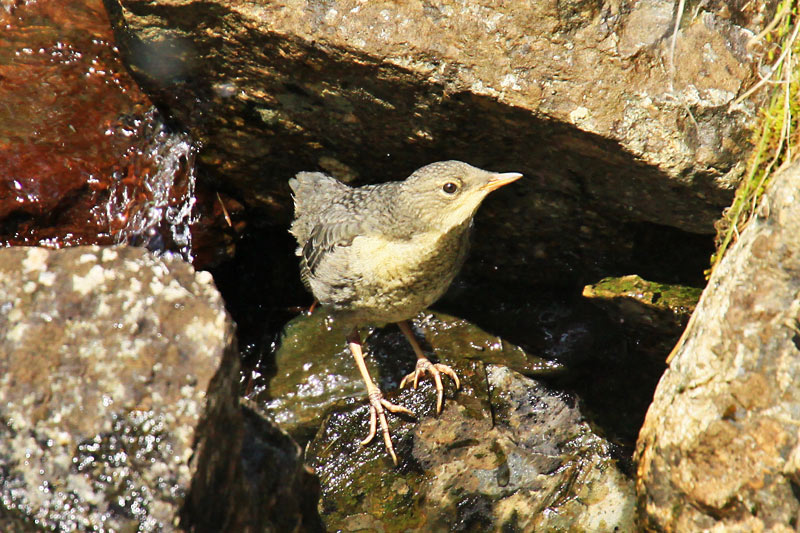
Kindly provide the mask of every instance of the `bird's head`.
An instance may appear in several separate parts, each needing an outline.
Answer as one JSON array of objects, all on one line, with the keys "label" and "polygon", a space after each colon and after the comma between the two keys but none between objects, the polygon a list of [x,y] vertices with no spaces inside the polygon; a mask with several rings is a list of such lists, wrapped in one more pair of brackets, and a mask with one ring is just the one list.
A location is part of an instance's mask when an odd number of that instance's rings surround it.
[{"label": "bird's head", "polygon": [[471,220],[483,199],[492,191],[522,177],[521,173],[495,173],[483,170],[459,161],[443,161],[430,164],[417,170],[403,182],[404,197],[408,203],[407,207],[425,226],[437,228],[442,231],[447,231]]}]

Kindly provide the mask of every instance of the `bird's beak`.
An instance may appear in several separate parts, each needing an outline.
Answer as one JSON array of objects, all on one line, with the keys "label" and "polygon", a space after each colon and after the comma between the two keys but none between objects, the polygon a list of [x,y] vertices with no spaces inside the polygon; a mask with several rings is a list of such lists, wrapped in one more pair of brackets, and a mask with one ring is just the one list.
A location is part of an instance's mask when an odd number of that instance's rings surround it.
[{"label": "bird's beak", "polygon": [[494,174],[487,183],[480,187],[479,189],[491,192],[522,177],[520,173],[511,172],[509,173],[504,173]]}]

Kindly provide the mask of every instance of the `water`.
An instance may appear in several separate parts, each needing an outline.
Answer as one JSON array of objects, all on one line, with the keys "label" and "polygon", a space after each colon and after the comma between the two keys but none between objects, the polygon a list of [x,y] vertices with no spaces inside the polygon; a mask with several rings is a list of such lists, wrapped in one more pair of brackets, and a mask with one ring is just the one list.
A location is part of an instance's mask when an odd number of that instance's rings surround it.
[{"label": "water", "polygon": [[125,243],[145,246],[156,252],[167,250],[178,252],[188,261],[193,260],[191,225],[197,221],[195,190],[196,182],[195,159],[197,149],[187,134],[171,131],[167,128],[156,111],[151,109],[142,119],[134,120],[132,133],[146,142],[141,146],[132,145],[127,155],[133,161],[147,161],[147,170],[136,179],[124,174],[125,170],[118,170],[114,172],[108,199],[104,206],[107,219],[116,243]]},{"label": "water", "polygon": [[181,253],[187,260],[193,259],[191,224],[196,221],[195,182],[195,146],[186,134],[169,130],[150,100],[129,77],[117,50],[101,0],[65,0],[61,2],[3,3],[0,12],[0,211],[0,246],[35,245],[55,248],[86,244],[131,244],[145,246],[157,252],[170,251]]}]

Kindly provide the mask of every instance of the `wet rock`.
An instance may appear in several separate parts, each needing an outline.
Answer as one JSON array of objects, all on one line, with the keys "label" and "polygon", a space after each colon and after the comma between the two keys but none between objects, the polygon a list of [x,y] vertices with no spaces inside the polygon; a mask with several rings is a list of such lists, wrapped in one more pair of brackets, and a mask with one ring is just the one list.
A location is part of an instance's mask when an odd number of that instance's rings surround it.
[{"label": "wet rock", "polygon": [[[100,1],[18,3],[0,11],[0,77],[0,100],[5,103],[0,109],[0,245],[36,244],[50,246],[122,242],[137,235],[144,243],[153,237],[146,230],[157,229],[163,210],[172,205],[170,195],[180,198],[187,188],[186,176],[155,176],[162,158],[171,156],[176,167],[191,154],[182,137],[168,135],[148,99],[128,74],[113,44],[107,17]],[[155,212],[152,203],[162,210]],[[170,189],[174,178],[175,190]]]},{"label": "wet rock", "polygon": [[0,245],[35,245],[58,247],[86,244],[126,243],[179,252],[202,267],[232,254],[232,236],[240,230],[241,221],[229,221],[237,209],[226,196],[212,192],[205,184],[195,185],[195,146],[187,134],[171,129],[131,77],[120,59],[101,0],[77,0],[66,2],[14,2],[0,11],[0,101],[5,102],[0,108]]},{"label": "wet rock", "polygon": [[[636,440],[657,383],[666,366],[664,361],[672,345],[660,342],[665,332],[657,332],[612,320],[602,309],[577,295],[567,296],[543,289],[536,293],[537,300],[507,300],[505,292],[498,298],[468,290],[473,305],[436,305],[471,317],[467,320],[438,311],[421,313],[413,322],[423,347],[441,361],[457,367],[473,361],[502,365],[577,395],[582,401],[581,411],[604,436],[620,448],[620,456],[627,460],[632,456]],[[247,384],[247,396],[302,444],[313,438],[321,422],[333,410],[364,402],[364,386],[344,340],[346,334],[317,310],[312,316],[295,316],[272,345],[272,349],[266,349]],[[396,389],[403,376],[413,370],[415,357],[408,342],[395,326],[361,332],[366,339],[368,355],[366,362],[371,374],[386,392]],[[673,343],[681,331],[670,328],[668,337]]]},{"label": "wet rock", "polygon": [[[317,312],[310,315],[302,314],[287,324],[281,336],[280,344],[274,356],[274,373],[254,380],[247,397],[282,428],[291,434],[301,443],[306,442],[316,433],[327,411],[338,402],[363,396],[364,386],[345,341],[346,331],[331,328],[326,313]],[[365,361],[373,378],[379,383],[383,383],[381,367],[376,364],[376,357],[368,357]]]},{"label": "wet rock", "polygon": [[617,322],[633,341],[648,342],[644,347],[655,358],[665,359],[685,328],[703,289],[648,281],[635,274],[618,278],[605,278],[594,284],[585,286],[582,295],[608,311],[613,320]]},{"label": "wet rock", "polygon": [[435,416],[431,403],[413,399],[421,394],[434,394],[426,383],[421,392],[406,389],[391,398],[417,412],[417,422],[394,417],[390,422],[401,465],[393,469],[379,438],[365,447],[358,445],[366,431],[368,411],[364,405],[332,413],[306,453],[322,482],[321,512],[328,530],[353,531],[404,531],[413,530],[498,531],[562,530],[579,531],[633,531],[633,483],[622,475],[610,458],[609,445],[590,431],[570,397],[550,389],[505,367],[472,361],[458,366],[464,387],[447,402],[441,415]]},{"label": "wet rock", "polygon": [[[479,215],[473,270],[510,279],[560,280],[635,262],[651,252],[635,248],[635,236],[644,229],[662,237],[673,227],[684,232],[714,234],[713,222],[731,199],[747,149],[753,104],[728,107],[752,78],[757,60],[744,45],[770,15],[751,6],[738,7],[704,4],[681,24],[673,52],[674,2],[647,0],[630,5],[571,2],[527,4],[493,2],[366,3],[350,0],[262,4],[165,0],[106,0],[120,45],[141,84],[203,143],[202,164],[272,218],[287,221],[291,211],[286,180],[298,170],[325,170],[353,184],[403,178],[427,162],[450,158],[463,159],[482,167],[523,172],[527,179],[489,200]],[[672,265],[679,265],[685,253],[671,254]],[[688,250],[685,240],[676,239],[681,251]]]},{"label": "wet rock", "polygon": [[[228,518],[224,530],[255,532],[260,531],[280,533],[287,532],[323,532],[324,528],[317,510],[320,492],[318,479],[308,467],[304,466],[304,452],[289,435],[251,409],[243,409],[245,428],[241,455],[243,474],[247,482]],[[219,531],[214,523],[207,525],[197,521],[196,530]],[[212,498],[218,497],[220,488],[216,487],[207,495]]]},{"label": "wet rock", "polygon": [[[246,430],[238,401],[239,364],[232,324],[208,273],[197,273],[177,257],[156,258],[140,249],[123,247],[103,248],[94,246],[53,251],[26,247],[0,249],[0,434],[0,530],[19,529],[161,531],[181,526],[199,531],[217,531],[232,523],[238,531],[261,531],[270,529],[269,515],[279,509],[285,513],[283,524],[301,524],[300,508],[285,494],[308,484],[308,477],[298,465],[299,449],[285,437],[275,437],[251,419]],[[261,491],[274,484],[273,471],[287,472],[283,490]],[[283,459],[280,467],[272,464],[275,457]]]},{"label": "wet rock", "polygon": [[366,338],[368,370],[390,400],[414,411],[416,419],[390,415],[390,426],[400,465],[395,468],[379,437],[365,447],[358,444],[368,432],[368,408],[361,378],[344,341],[347,331],[319,310],[296,317],[286,328],[277,350],[273,372],[254,381],[250,402],[301,441],[308,443],[306,458],[320,477],[322,488],[321,513],[328,530],[405,531],[451,529],[455,531],[528,530],[534,528],[591,531],[632,531],[633,503],[632,482],[622,474],[613,457],[619,450],[595,434],[580,412],[573,397],[528,378],[510,367],[530,375],[552,377],[565,372],[562,366],[540,358],[461,319],[441,313],[423,313],[412,322],[424,348],[457,371],[463,385],[459,391],[445,378],[445,408],[441,415],[435,416],[435,390],[429,379],[421,380],[418,390],[397,388],[400,379],[414,368],[415,356],[406,338],[393,326],[372,331]]},{"label": "wet rock", "polygon": [[797,496],[800,449],[800,391],[796,386],[800,371],[800,338],[798,326],[800,283],[800,164],[795,164],[776,175],[754,218],[716,269],[698,305],[685,338],[658,387],[637,445],[638,473],[637,490],[643,526],[658,531],[790,531],[796,529],[800,502]]},{"label": "wet rock", "polygon": [[[292,320],[283,331],[270,374],[254,381],[248,397],[267,415],[302,443],[311,439],[317,432],[323,420],[334,408],[363,402],[365,387],[345,341],[348,331],[340,327],[321,309],[309,316],[304,313]],[[520,372],[542,376],[558,373],[560,365],[529,354],[522,349],[487,333],[469,322],[441,313],[420,313],[414,324],[419,335],[436,359],[459,368],[473,360],[503,364]],[[406,338],[394,326],[372,332],[366,341],[369,356],[365,360],[371,375],[384,391],[396,389],[402,377],[414,369],[416,358]],[[428,394],[427,399],[434,401],[435,396]]]}]

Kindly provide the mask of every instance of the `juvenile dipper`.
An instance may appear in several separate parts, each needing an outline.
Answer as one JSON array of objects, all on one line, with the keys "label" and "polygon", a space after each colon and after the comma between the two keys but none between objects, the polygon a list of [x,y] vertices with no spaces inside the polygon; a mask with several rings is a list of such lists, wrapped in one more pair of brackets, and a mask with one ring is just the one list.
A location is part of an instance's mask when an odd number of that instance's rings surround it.
[{"label": "juvenile dipper", "polygon": [[315,297],[334,317],[353,327],[347,341],[365,383],[370,404],[370,430],[362,445],[373,440],[379,420],[386,448],[396,465],[397,459],[391,440],[385,410],[413,415],[412,411],[387,401],[370,377],[364,362],[358,325],[380,325],[396,322],[411,344],[418,358],[415,370],[401,381],[401,388],[412,381],[416,389],[420,374],[430,373],[434,379],[437,390],[437,413],[441,411],[443,392],[441,373],[447,374],[460,387],[459,378],[449,366],[431,363],[420,348],[407,321],[442,296],[462,265],[468,250],[469,232],[475,212],[488,193],[521,177],[520,173],[495,173],[482,170],[459,161],[444,161],[430,164],[415,171],[404,181],[352,188],[327,175],[316,172],[301,172],[288,182],[293,192],[295,215],[290,231],[297,239],[302,281]]}]

